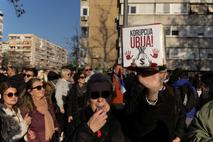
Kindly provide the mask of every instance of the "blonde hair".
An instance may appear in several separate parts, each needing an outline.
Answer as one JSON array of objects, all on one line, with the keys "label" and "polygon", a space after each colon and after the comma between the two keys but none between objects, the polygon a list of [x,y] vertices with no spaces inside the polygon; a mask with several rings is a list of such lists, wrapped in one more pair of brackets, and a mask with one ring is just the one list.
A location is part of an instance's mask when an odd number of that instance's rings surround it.
[{"label": "blonde hair", "polygon": [[62,69],[60,73],[61,77],[62,78],[69,73],[71,73],[71,71],[69,69],[65,68],[63,69]]},{"label": "blonde hair", "polygon": [[48,81],[47,75],[45,71],[43,70],[39,70],[38,73],[37,78],[38,78],[43,81],[46,82]]}]

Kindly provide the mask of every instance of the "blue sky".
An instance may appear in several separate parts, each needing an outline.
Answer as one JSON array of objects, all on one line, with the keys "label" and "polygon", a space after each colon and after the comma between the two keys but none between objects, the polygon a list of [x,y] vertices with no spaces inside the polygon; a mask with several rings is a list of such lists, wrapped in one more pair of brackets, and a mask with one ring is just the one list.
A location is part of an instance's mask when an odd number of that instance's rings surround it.
[{"label": "blue sky", "polygon": [[4,26],[3,37],[4,35],[3,41],[7,41],[8,37],[8,34],[13,33],[31,33],[48,40],[63,47],[67,47],[65,38],[70,38],[71,36],[76,34],[76,29],[80,28],[79,27],[80,0],[20,0],[20,3],[22,3],[26,13],[22,15],[22,16],[18,18],[15,13],[13,5],[6,0],[0,0],[0,11],[2,11],[4,15]]}]

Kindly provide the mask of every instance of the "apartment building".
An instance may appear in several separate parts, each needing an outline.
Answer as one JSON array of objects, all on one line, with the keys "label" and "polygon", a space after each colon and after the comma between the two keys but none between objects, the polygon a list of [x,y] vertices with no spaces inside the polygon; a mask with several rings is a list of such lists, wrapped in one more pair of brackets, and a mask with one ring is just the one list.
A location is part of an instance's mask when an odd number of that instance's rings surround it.
[{"label": "apartment building", "polygon": [[9,34],[8,46],[9,48],[7,51],[7,53],[10,58],[10,62],[14,62],[17,64],[22,64],[19,66],[29,66],[46,69],[60,69],[62,66],[67,64],[68,53],[67,53],[66,49],[63,48],[47,40],[41,38],[33,34]]},{"label": "apartment building", "polygon": [[[188,70],[196,71],[201,70],[206,71],[213,70],[213,49],[212,45],[213,41],[213,0],[149,0],[129,0],[128,3],[129,8],[128,21],[128,26],[140,25],[154,23],[163,23],[165,30],[164,28],[166,39],[166,52],[168,65],[169,69],[173,69],[178,67],[182,67]],[[123,10],[124,0],[120,0],[120,7],[121,5],[119,24],[122,25],[123,19]]]},{"label": "apartment building", "polygon": [[80,26],[81,30],[80,41],[80,48],[86,48],[87,50],[87,55],[85,59],[85,62],[92,64],[93,67],[100,67],[109,68],[112,64],[116,62],[117,58],[117,45],[118,35],[117,26],[115,21],[115,17],[116,19],[118,13],[117,0],[81,0],[80,17]]}]

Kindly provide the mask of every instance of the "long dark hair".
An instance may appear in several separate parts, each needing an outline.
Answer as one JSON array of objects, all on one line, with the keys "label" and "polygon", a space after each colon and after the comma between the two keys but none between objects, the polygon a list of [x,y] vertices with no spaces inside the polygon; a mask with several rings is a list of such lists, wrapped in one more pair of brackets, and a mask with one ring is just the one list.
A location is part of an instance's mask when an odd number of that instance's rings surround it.
[{"label": "long dark hair", "polygon": [[[19,100],[19,105],[20,109],[25,111],[28,112],[33,112],[31,111],[35,110],[35,106],[33,102],[33,100],[30,93],[29,93],[32,89],[34,83],[38,81],[42,81],[41,79],[37,78],[33,78],[31,79],[27,82],[26,87],[25,93]],[[52,102],[49,100],[51,98],[47,97],[46,98],[48,103]]]},{"label": "long dark hair", "polygon": [[[11,88],[15,88],[18,94],[17,84],[12,80],[9,79],[7,80],[2,83],[1,82],[0,88],[0,92],[2,96],[0,100],[1,103],[4,104],[3,95],[6,91],[7,89]],[[18,110],[17,103],[11,107],[15,110],[16,114]],[[6,107],[5,104],[4,107]]]}]

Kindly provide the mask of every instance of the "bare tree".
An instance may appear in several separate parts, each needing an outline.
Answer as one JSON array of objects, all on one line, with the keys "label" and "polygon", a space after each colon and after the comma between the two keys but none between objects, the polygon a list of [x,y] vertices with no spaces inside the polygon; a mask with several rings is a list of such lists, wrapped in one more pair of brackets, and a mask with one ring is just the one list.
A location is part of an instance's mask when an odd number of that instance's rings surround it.
[{"label": "bare tree", "polygon": [[13,4],[17,17],[19,17],[25,13],[25,11],[23,7],[23,4],[20,3],[20,0],[8,0],[9,2]]},{"label": "bare tree", "polygon": [[21,52],[15,51],[7,51],[9,52],[5,52],[3,53],[2,62],[2,67],[6,68],[8,65],[12,65],[17,67],[20,68],[25,67],[23,66],[29,65],[30,62],[29,62],[27,57]]},{"label": "bare tree", "polygon": [[[93,42],[93,45],[90,45],[89,49],[88,47],[88,53],[91,59],[92,64],[94,59],[98,60],[100,66],[101,66],[104,68],[106,68],[108,63],[111,62],[115,61],[109,57],[113,53],[112,51],[116,49],[116,40],[112,38],[115,36],[116,36],[117,32],[116,29],[111,29],[113,28],[109,27],[109,21],[112,20],[110,16],[111,12],[113,6],[109,4],[107,8],[106,9],[106,5],[96,5],[96,8],[99,14],[97,15],[99,15],[97,19],[98,19],[98,24],[96,33],[97,32],[95,36],[92,36],[89,42]],[[99,56],[98,58],[94,56],[94,51],[96,50],[100,50],[102,52],[99,52],[104,54],[100,55]],[[112,5],[112,0],[108,3],[111,3]],[[100,36],[97,36],[98,35]],[[100,61],[102,62],[99,62]]]}]

